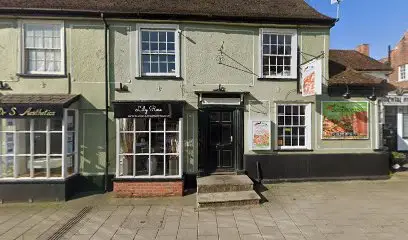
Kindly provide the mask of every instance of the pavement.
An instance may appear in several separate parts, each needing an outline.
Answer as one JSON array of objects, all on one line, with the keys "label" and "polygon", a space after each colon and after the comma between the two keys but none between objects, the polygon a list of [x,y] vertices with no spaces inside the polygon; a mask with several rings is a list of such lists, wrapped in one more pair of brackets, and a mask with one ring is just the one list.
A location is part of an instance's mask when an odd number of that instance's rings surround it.
[{"label": "pavement", "polygon": [[282,183],[266,185],[259,190],[264,200],[260,206],[195,210],[195,193],[182,197],[138,199],[123,199],[115,198],[112,193],[81,196],[71,201],[60,203],[38,203],[0,204],[0,239],[104,239],[169,240],[184,239],[188,240],[199,239],[214,240],[218,239],[237,240],[261,239],[268,240],[339,240],[343,239],[352,240],[408,239],[408,174],[402,173],[393,176],[390,180],[364,181]]}]

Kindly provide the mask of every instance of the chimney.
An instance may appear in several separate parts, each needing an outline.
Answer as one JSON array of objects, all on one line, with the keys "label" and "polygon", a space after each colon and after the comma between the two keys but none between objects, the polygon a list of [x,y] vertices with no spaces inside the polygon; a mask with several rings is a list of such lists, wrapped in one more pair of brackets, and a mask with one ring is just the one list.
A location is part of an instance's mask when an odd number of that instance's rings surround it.
[{"label": "chimney", "polygon": [[357,46],[355,50],[367,56],[370,56],[370,49],[369,44],[361,44]]}]

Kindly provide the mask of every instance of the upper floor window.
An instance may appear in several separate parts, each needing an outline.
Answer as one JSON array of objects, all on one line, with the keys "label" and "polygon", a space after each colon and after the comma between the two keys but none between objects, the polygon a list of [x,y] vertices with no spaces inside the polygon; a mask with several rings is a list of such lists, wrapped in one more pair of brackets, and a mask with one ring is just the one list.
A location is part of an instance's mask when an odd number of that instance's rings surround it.
[{"label": "upper floor window", "polygon": [[261,29],[261,77],[268,78],[297,78],[297,31],[294,29]]},{"label": "upper floor window", "polygon": [[23,38],[22,45],[23,49],[22,54],[22,68],[24,73],[29,74],[64,74],[64,66],[63,62],[64,56],[64,36],[63,23],[59,22],[39,22],[37,23],[23,23]]},{"label": "upper floor window", "polygon": [[179,63],[178,30],[177,32],[178,27],[173,25],[143,25],[139,27],[139,35],[140,41],[139,48],[141,64],[140,72],[142,76],[179,76]]},{"label": "upper floor window", "polygon": [[403,81],[408,80],[408,74],[407,76],[408,70],[408,64],[404,64],[404,65],[399,66],[399,81]]}]

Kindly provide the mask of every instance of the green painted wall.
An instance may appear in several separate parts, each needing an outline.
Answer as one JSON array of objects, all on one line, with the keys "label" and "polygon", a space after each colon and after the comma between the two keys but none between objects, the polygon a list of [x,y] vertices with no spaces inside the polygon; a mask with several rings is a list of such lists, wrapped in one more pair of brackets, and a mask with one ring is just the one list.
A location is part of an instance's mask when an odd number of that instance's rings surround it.
[{"label": "green painted wall", "polygon": [[[251,93],[245,100],[245,154],[256,154],[248,149],[248,119],[253,118],[267,118],[275,122],[275,101],[312,103],[312,145],[314,153],[339,152],[349,151],[356,152],[372,152],[375,145],[374,129],[377,123],[371,122],[370,140],[339,141],[335,140],[325,141],[320,139],[321,124],[320,119],[320,100],[328,100],[327,96],[311,97],[303,97],[297,93],[297,81],[258,81],[260,50],[259,26],[250,25],[195,23],[178,23],[182,33],[180,37],[181,65],[180,71],[182,80],[146,80],[134,79],[138,74],[136,21],[109,21],[110,27],[109,46],[110,100],[186,100],[187,104],[184,119],[184,171],[193,172],[197,171],[198,148],[197,137],[198,129],[197,108],[198,98],[194,91],[211,91],[221,84],[229,91],[247,91]],[[68,93],[70,80],[72,94],[83,94],[79,104],[80,114],[80,164],[82,173],[90,175],[103,174],[105,161],[104,130],[104,29],[101,20],[89,21],[65,20],[66,32],[66,69],[71,77],[54,79],[16,77],[19,67],[19,28],[18,21],[13,19],[0,20],[0,80],[8,82],[13,90],[6,93]],[[301,52],[316,56],[324,52],[324,79],[328,78],[329,27],[310,27],[286,26],[298,29],[298,44]],[[110,113],[110,172],[114,174],[115,164],[115,121]],[[129,92],[121,93],[113,90],[120,82],[129,88]],[[222,64],[219,64],[219,50],[222,45],[225,53]],[[301,53],[299,61],[304,62],[312,57]],[[374,119],[374,105],[371,104],[371,119]],[[264,151],[261,153],[272,153],[273,151]],[[277,154],[294,154],[281,152]],[[261,26],[273,28],[277,26]],[[272,136],[276,136],[273,129]]]}]

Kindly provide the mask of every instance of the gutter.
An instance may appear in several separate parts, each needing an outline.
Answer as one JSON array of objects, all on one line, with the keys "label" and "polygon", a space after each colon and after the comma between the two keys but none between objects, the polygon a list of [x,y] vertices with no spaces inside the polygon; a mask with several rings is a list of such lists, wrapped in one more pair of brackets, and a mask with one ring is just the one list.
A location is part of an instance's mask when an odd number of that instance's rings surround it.
[{"label": "gutter", "polygon": [[99,13],[101,18],[104,23],[104,41],[105,45],[104,47],[105,57],[104,55],[105,63],[105,163],[104,184],[104,191],[108,193],[109,187],[108,189],[109,184],[108,179],[109,158],[110,154],[109,153],[109,72],[108,67],[109,69],[108,52],[109,44],[108,42],[109,26],[105,18],[105,17],[104,13]]}]

